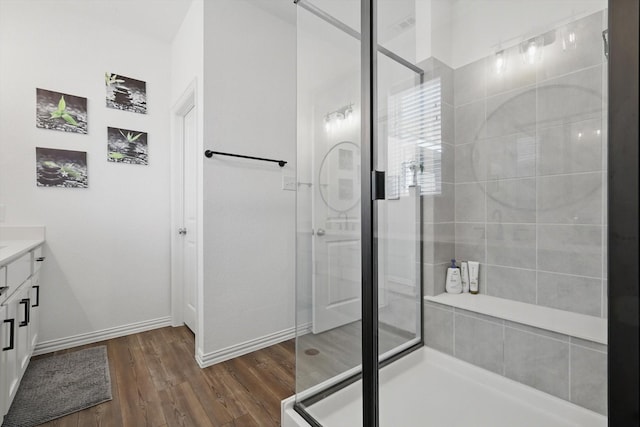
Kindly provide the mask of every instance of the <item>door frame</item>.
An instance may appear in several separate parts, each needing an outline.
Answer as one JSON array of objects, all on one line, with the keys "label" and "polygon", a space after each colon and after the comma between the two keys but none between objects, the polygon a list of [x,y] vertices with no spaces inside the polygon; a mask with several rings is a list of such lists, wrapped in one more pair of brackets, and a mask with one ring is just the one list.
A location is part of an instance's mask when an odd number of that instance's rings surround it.
[{"label": "door frame", "polygon": [[[183,178],[183,145],[184,117],[190,110],[195,109],[196,131],[196,153],[202,152],[203,148],[202,133],[202,109],[199,104],[197,79],[194,79],[175,103],[171,111],[171,134],[172,138],[171,151],[171,297],[171,312],[172,326],[176,327],[184,324],[184,285],[182,281],[184,268],[182,237],[177,232],[178,228],[182,226],[183,198],[184,183]],[[195,334],[196,352],[201,346],[203,335],[203,244],[202,234],[203,226],[203,196],[202,189],[203,175],[202,158],[198,157],[197,161],[196,182],[189,183],[189,187],[196,193],[196,218],[197,229],[193,231],[196,242],[196,286],[196,319]]]}]

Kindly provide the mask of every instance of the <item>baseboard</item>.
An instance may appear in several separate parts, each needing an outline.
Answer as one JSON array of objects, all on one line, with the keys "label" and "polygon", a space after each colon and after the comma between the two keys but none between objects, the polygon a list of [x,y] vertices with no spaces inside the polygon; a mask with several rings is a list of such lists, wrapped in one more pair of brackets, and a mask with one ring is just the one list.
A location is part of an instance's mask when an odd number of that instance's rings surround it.
[{"label": "baseboard", "polygon": [[159,318],[101,330],[58,339],[41,342],[36,345],[33,355],[38,355],[98,342],[155,329],[172,325],[172,320],[170,316]]},{"label": "baseboard", "polygon": [[200,349],[196,355],[196,360],[201,368],[205,368],[221,362],[235,358],[279,343],[311,332],[311,323],[306,323],[295,327],[289,328],[251,340],[210,353],[202,353]]}]

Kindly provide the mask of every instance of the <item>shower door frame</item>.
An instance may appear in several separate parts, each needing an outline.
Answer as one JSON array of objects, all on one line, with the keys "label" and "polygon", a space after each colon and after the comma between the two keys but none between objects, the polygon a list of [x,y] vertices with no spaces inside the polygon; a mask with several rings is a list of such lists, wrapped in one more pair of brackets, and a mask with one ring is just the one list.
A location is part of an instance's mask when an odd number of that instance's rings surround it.
[{"label": "shower door frame", "polygon": [[[609,102],[607,106],[608,114],[608,251],[608,389],[608,423],[610,427],[617,427],[637,425],[639,419],[640,383],[639,331],[640,317],[640,269],[638,264],[640,217],[638,193],[640,186],[639,149],[639,85],[640,71],[638,59],[640,32],[639,28],[640,8],[637,0],[609,0],[608,5],[609,50],[608,71]],[[410,348],[388,360],[379,362],[377,347],[378,308],[377,302],[376,239],[376,207],[372,172],[376,163],[372,155],[376,146],[376,57],[378,50],[376,34],[376,0],[361,0],[362,128],[361,156],[362,174],[362,325],[362,373],[335,385],[330,389],[304,400],[310,403],[317,401],[362,377],[363,388],[363,427],[377,427],[379,423],[379,392],[378,373],[380,368],[414,349]],[[297,403],[293,407],[311,426],[322,426]]]},{"label": "shower door frame", "polygon": [[640,185],[639,168],[639,70],[640,32],[639,28],[640,8],[638,0],[610,0],[608,17],[609,53],[608,158],[608,284],[608,421],[610,427],[629,426],[637,425],[640,418],[639,403],[640,399],[639,310],[640,303],[639,286],[640,281],[639,264],[639,220],[640,216],[638,190]]}]

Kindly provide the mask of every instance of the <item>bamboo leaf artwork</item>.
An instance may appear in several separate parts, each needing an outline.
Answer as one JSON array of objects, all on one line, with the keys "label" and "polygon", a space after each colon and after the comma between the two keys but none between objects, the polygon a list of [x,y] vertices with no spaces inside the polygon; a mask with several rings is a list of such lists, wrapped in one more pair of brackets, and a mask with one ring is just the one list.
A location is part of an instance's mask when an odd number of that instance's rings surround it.
[{"label": "bamboo leaf artwork", "polygon": [[70,125],[74,126],[78,126],[77,122],[66,110],[66,101],[64,100],[64,96],[61,96],[60,101],[59,99],[57,110],[51,112],[51,119],[56,119],[61,118]]},{"label": "bamboo leaf artwork", "polygon": [[66,113],[63,113],[61,117],[69,124],[73,126],[78,126],[78,124],[74,119],[72,116],[65,112]]},{"label": "bamboo leaf artwork", "polygon": [[106,72],[105,75],[105,82],[107,86],[110,86],[116,84],[124,83],[126,81],[118,78],[117,74],[114,74]]},{"label": "bamboo leaf artwork", "polygon": [[123,130],[119,130],[120,134],[125,138],[126,138],[129,143],[135,142],[143,133],[138,133],[138,134],[134,136],[131,132],[127,132],[126,136],[122,131]]},{"label": "bamboo leaf artwork", "polygon": [[110,152],[109,155],[110,158],[118,160],[121,159],[122,159],[126,156],[124,154],[116,152]]}]

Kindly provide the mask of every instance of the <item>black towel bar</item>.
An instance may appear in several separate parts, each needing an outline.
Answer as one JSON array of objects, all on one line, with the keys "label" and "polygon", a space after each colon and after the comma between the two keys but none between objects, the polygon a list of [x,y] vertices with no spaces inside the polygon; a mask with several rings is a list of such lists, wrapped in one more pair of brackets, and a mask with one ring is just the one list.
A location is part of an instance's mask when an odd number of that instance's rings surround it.
[{"label": "black towel bar", "polygon": [[207,158],[211,158],[214,154],[218,155],[229,156],[233,157],[250,159],[278,163],[279,167],[284,167],[287,163],[287,161],[256,157],[229,153],[214,151],[210,150],[206,150],[204,154]]}]

